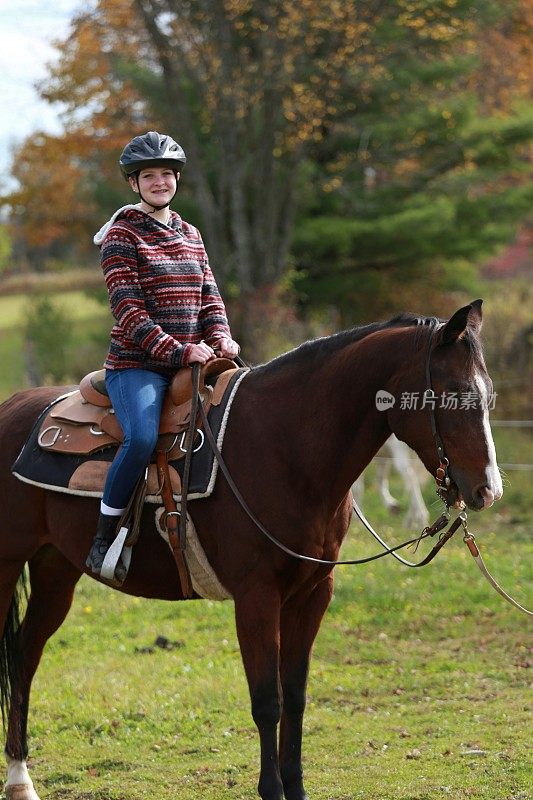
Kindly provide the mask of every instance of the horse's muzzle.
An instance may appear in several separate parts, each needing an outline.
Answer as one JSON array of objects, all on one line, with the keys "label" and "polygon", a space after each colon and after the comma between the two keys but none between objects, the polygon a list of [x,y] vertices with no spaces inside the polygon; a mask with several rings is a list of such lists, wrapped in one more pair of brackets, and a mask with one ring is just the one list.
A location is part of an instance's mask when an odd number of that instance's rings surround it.
[{"label": "horse's muzzle", "polygon": [[450,466],[449,474],[451,479],[446,491],[445,501],[450,508],[460,508],[461,502],[472,511],[481,511],[489,508],[502,497],[503,489],[499,473],[484,476],[483,482],[475,483],[466,475]]},{"label": "horse's muzzle", "polygon": [[478,510],[489,508],[498,500],[502,497],[503,491],[502,487],[490,487],[485,484],[476,488],[473,493],[473,496],[479,505]]},{"label": "horse's muzzle", "polygon": [[503,491],[499,488],[490,486],[486,484],[481,484],[472,490],[471,496],[466,505],[473,511],[481,511],[490,508],[495,502],[501,498]]}]

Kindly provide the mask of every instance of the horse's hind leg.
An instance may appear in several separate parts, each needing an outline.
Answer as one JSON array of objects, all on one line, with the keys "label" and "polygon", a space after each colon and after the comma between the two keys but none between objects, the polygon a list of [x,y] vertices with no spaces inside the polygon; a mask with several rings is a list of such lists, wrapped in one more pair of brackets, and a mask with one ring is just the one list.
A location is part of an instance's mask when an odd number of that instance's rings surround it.
[{"label": "horse's hind leg", "polygon": [[19,599],[21,587],[17,587],[17,583],[24,569],[24,561],[7,560],[1,559],[0,564],[0,695],[1,707],[3,722],[8,709],[12,685],[18,670],[17,654],[15,645],[19,624]]},{"label": "horse's hind leg", "polygon": [[302,756],[302,736],[303,720],[306,702],[306,686],[312,646],[319,629],[321,621],[331,599],[333,583],[332,575],[323,580],[309,593],[300,593],[283,606],[281,614],[281,649],[280,672],[283,697],[283,711],[281,719],[279,756],[281,776],[286,800],[308,800],[303,783]]},{"label": "horse's hind leg", "polygon": [[[20,673],[20,655],[17,645],[20,633],[19,622],[19,602],[23,587],[16,585],[24,570],[24,561],[18,562],[10,560],[0,562],[0,630],[2,634],[0,646],[0,679],[2,698],[2,715],[8,714],[13,693],[13,686]],[[34,792],[28,775],[25,760],[13,760],[6,754],[8,765],[8,774],[11,779],[11,787],[6,787],[6,797],[10,800],[39,800]],[[11,762],[13,769],[9,767]]]},{"label": "horse's hind leg", "polygon": [[21,627],[19,644],[21,664],[19,677],[12,689],[12,695],[5,752],[8,763],[8,777],[6,785],[6,796],[8,800],[38,800],[27,771],[25,762],[27,757],[27,722],[31,684],[47,641],[63,622],[71,606],[74,590],[81,573],[51,545],[46,545],[30,560],[29,565],[31,592],[26,613]]}]

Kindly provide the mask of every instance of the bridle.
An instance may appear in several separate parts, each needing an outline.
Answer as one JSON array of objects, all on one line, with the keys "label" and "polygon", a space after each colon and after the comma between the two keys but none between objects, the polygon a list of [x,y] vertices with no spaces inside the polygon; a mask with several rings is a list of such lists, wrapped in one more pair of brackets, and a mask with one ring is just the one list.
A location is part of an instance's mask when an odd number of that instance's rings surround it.
[{"label": "bridle", "polygon": [[449,461],[445,453],[444,445],[438,430],[435,412],[434,395],[431,374],[431,357],[436,333],[440,324],[436,318],[418,320],[418,326],[430,326],[430,331],[425,359],[425,388],[424,397],[429,399],[428,407],[431,431],[438,457],[438,466],[435,473],[436,491],[438,496],[445,503],[445,509],[437,519],[430,525],[424,528],[420,536],[415,539],[416,547],[423,538],[441,533],[437,544],[424,560],[417,563],[407,560],[394,551],[410,545],[413,541],[406,542],[396,548],[390,548],[366,518],[356,501],[352,497],[352,507],[355,514],[366,529],[381,545],[385,550],[380,556],[390,554],[404,565],[413,568],[424,566],[430,562],[446,542],[451,538],[458,528],[462,525],[466,532],[466,512],[462,509],[447,531],[443,530],[448,526],[450,519],[450,507],[448,495],[451,485],[451,480],[449,474]]},{"label": "bridle", "polygon": [[[444,445],[442,440],[438,431],[435,412],[434,397],[431,374],[431,355],[433,347],[434,338],[439,326],[439,322],[436,318],[432,318],[428,321],[431,327],[425,361],[425,368],[426,386],[425,395],[430,396],[430,402],[428,407],[430,419],[431,431],[436,448],[439,461],[439,465],[436,471],[435,478],[437,486],[437,493],[444,502],[448,510],[449,507],[447,495],[451,485],[451,480],[449,476],[449,461],[445,454]],[[420,324],[426,324],[423,319]]]}]

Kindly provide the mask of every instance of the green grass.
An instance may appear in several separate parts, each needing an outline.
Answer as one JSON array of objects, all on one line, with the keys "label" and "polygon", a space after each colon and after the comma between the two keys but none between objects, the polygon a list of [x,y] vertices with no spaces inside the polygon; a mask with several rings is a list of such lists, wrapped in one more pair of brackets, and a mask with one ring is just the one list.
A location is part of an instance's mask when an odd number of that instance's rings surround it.
[{"label": "green grass", "polygon": [[[95,317],[101,317],[107,315],[107,310],[104,306],[82,291],[70,291],[54,296],[54,304],[59,308],[67,313],[74,323],[80,323]],[[0,333],[19,325],[24,316],[29,300],[28,295],[0,296]]]},{"label": "green grass", "polygon": [[[313,657],[304,732],[304,761],[309,800],[464,800],[528,800],[531,796],[531,722],[528,692],[531,684],[530,622],[489,589],[458,535],[427,569],[409,570],[394,561],[337,569],[335,596],[321,628]],[[207,602],[174,604],[124,597],[83,577],[71,613],[47,647],[34,684],[30,720],[30,768],[41,800],[140,800],[148,797],[186,800],[257,797],[258,744],[236,638],[232,604]],[[504,500],[484,515],[471,515],[470,525],[496,578],[521,602],[531,606],[531,473],[509,470]],[[0,298],[0,400],[25,384],[19,321],[27,299],[16,296]],[[63,294],[61,302],[76,323],[75,345],[80,373],[100,366],[94,348],[87,345],[87,329],[97,336],[104,311],[80,292]],[[532,439],[524,430],[494,429],[500,462],[530,463]],[[392,543],[409,537],[369,493],[363,502],[366,513]],[[349,558],[376,551],[367,534],[355,527],[342,553]],[[178,643],[173,650],[150,648],[158,634]],[[438,515],[430,482],[424,492],[433,516]],[[398,477],[392,476],[392,492],[406,502]]]},{"label": "green grass", "polygon": [[[304,739],[304,761],[310,800],[433,800],[439,798],[501,800],[530,798],[530,721],[527,692],[530,681],[529,622],[489,589],[459,538],[449,543],[433,565],[421,571],[410,571],[395,562],[383,561],[370,566],[337,568],[335,596],[318,637],[312,664]],[[50,642],[35,681],[30,722],[31,772],[42,800],[139,800],[146,797],[178,797],[182,800],[256,797],[258,745],[235,633],[232,604],[206,602],[174,604],[125,597],[83,577],[70,616]],[[472,528],[496,577],[522,601],[532,604],[527,559],[532,549],[524,528],[498,524],[491,511],[472,520]],[[343,551],[348,557],[372,550],[364,533],[354,529]],[[144,652],[159,634],[176,643],[175,649]],[[384,526],[387,537],[397,541],[402,534]]]},{"label": "green grass", "polygon": [[[110,313],[106,307],[84,292],[80,291],[68,291],[54,297],[53,301],[55,306],[66,314],[72,325],[72,340],[69,347],[68,358],[68,373],[65,377],[64,383],[79,381],[83,374],[101,367],[108,344],[108,334],[112,324]],[[27,381],[23,337],[23,326],[30,298],[25,295],[0,296],[0,402],[27,385]]]}]

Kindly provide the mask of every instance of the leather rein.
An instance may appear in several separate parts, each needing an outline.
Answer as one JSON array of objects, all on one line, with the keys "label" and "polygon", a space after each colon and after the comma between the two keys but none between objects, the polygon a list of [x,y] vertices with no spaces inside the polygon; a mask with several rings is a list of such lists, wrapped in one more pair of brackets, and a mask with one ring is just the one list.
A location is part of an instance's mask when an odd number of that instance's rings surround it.
[{"label": "leather rein", "polygon": [[[449,464],[437,426],[434,405],[429,402],[430,423],[439,461],[435,476],[438,494],[445,504],[445,511],[430,525],[424,528],[418,536],[391,548],[373,528],[352,496],[352,508],[359,520],[384,549],[379,553],[361,559],[328,560],[305,555],[292,550],[273,536],[252,511],[236,485],[226,464],[209,424],[203,404],[198,395],[198,378],[200,365],[195,363],[192,367],[193,394],[205,435],[231,491],[240,506],[256,527],[269,541],[286,554],[299,560],[325,566],[354,565],[367,563],[391,555],[407,567],[416,568],[428,565],[459,528],[463,528],[463,538],[482,573],[497,592],[518,609],[529,615],[533,613],[519,604],[500,587],[484,565],[473,535],[468,531],[466,510],[462,509],[446,531],[450,521],[450,507],[447,496],[451,483],[448,470]],[[440,535],[436,543],[428,554],[420,562],[412,562],[399,555],[397,551],[414,544],[416,549],[422,539],[435,536],[438,532]],[[434,339],[439,323],[437,319],[430,319],[429,323],[421,319],[419,325],[431,325],[425,362],[426,394],[433,396],[431,376],[431,355]],[[181,524],[185,524],[186,512],[186,500],[182,505]],[[247,366],[242,360],[238,358],[239,366]],[[192,425],[196,416],[191,414]]]},{"label": "leather rein", "polygon": [[[453,521],[448,530],[443,530],[448,526],[450,518],[449,505],[432,525],[427,526],[419,535],[392,548],[387,545],[366,519],[361,509],[352,496],[353,510],[365,527],[384,548],[383,552],[363,558],[355,559],[332,560],[317,558],[299,553],[286,546],[270,533],[252,511],[236,485],[226,464],[209,425],[203,404],[199,403],[199,412],[205,435],[231,490],[239,504],[260,532],[273,544],[288,555],[303,561],[328,566],[364,564],[391,555],[407,566],[417,568],[430,563],[444,545],[464,522],[464,512]],[[439,461],[439,466],[436,473],[437,493],[446,502],[446,495],[451,482],[448,473],[449,462],[445,455],[442,441],[438,433],[434,409],[430,402],[431,428],[437,450]],[[418,545],[422,539],[436,535],[440,533],[439,539],[425,558],[416,563],[406,560],[395,552],[411,545]],[[425,363],[426,393],[432,393],[430,362],[433,340],[438,323],[436,319],[430,320],[431,329]],[[193,387],[197,382],[196,374],[199,370],[199,365],[193,364]],[[425,324],[421,319],[420,324]]]}]

